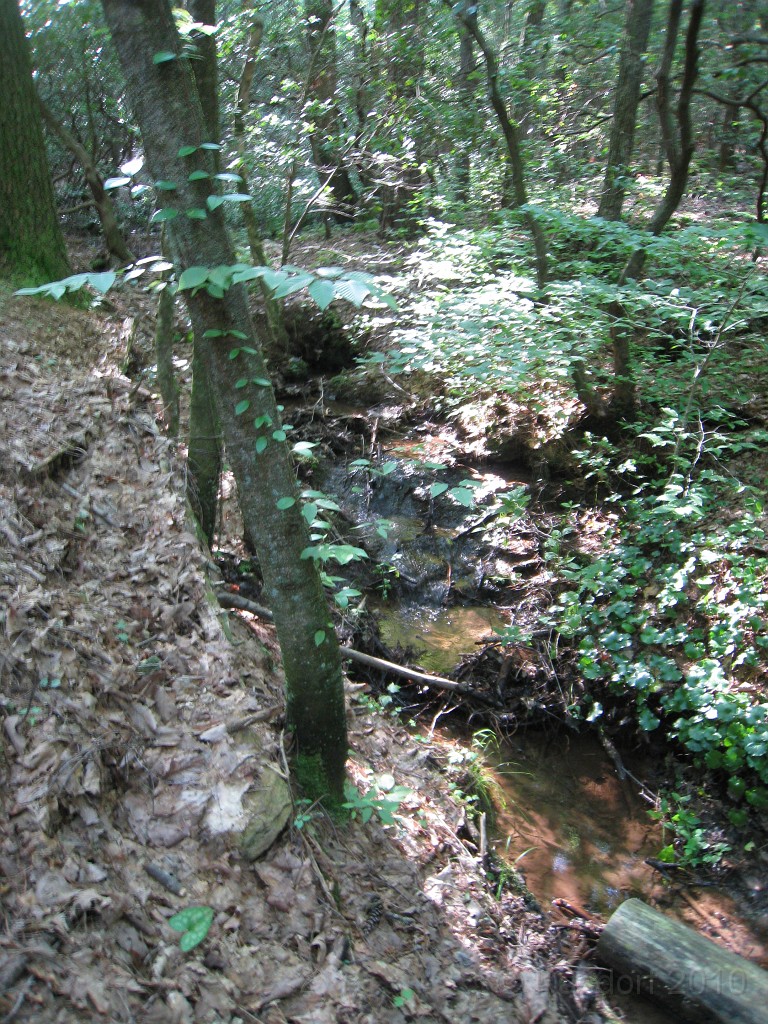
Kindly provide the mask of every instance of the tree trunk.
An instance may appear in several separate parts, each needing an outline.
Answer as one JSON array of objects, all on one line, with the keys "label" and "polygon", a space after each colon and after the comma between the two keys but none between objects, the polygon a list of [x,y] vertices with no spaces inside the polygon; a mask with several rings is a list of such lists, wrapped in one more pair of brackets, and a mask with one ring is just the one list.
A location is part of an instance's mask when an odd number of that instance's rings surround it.
[{"label": "tree trunk", "polygon": [[326,180],[332,202],[332,212],[339,221],[349,220],[356,203],[356,196],[348,171],[339,157],[336,140],[340,132],[340,120],[336,97],[337,74],[336,36],[333,21],[336,14],[332,0],[305,0],[305,15],[307,22],[307,39],[310,56],[310,82],[309,95],[313,103],[309,119],[315,126],[309,137],[313,158],[320,181]]},{"label": "tree trunk", "polygon": [[[250,107],[250,91],[256,70],[258,53],[263,36],[264,24],[260,17],[254,16],[248,40],[245,60],[238,87],[237,105],[234,113],[233,132],[239,158],[237,168],[242,179],[240,190],[246,194],[251,194],[247,163],[245,132],[246,117]],[[284,353],[288,346],[287,334],[282,309],[260,278],[259,286],[264,306],[264,311],[271,344],[277,352]],[[252,202],[240,204],[246,229],[251,259],[254,265],[268,265],[267,259]]]},{"label": "tree trunk", "polygon": [[156,317],[155,342],[155,351],[157,366],[157,380],[163,404],[163,418],[168,436],[176,438],[179,431],[179,391],[173,364],[174,302],[173,291],[166,280],[159,293]]},{"label": "tree trunk", "polygon": [[634,138],[644,65],[643,59],[647,46],[651,26],[654,0],[628,0],[622,48],[620,58],[609,144],[609,154],[598,212],[598,216],[608,220],[620,220],[625,196],[623,180],[629,171],[634,144]]},{"label": "tree trunk", "polygon": [[7,266],[7,273],[21,285],[35,285],[67,276],[70,270],[63,236],[57,216],[38,103],[33,81],[29,49],[17,0],[0,0],[0,264]]},{"label": "tree trunk", "polygon": [[[500,91],[498,82],[499,74],[498,62],[494,52],[486,40],[476,21],[462,16],[462,9],[453,7],[453,11],[473,37],[484,58],[490,100],[503,134],[511,167],[514,195],[513,209],[526,206],[528,202],[524,164],[519,137],[519,129],[510,116]],[[539,288],[543,288],[547,282],[548,268],[546,238],[543,229],[538,221],[527,211],[523,216],[524,221],[532,236],[534,244],[537,281]],[[449,6],[451,0],[444,0]]]},{"label": "tree trunk", "polygon": [[752,963],[724,949],[680,923],[650,908],[637,899],[629,899],[612,915],[599,940],[596,951],[598,958],[618,973],[633,979],[640,991],[684,1019],[709,1024],[760,1024],[765,1021],[768,1002],[768,974]]},{"label": "tree trunk", "polygon": [[[691,161],[695,148],[690,109],[691,98],[698,73],[699,48],[698,41],[706,0],[693,0],[685,44],[683,73],[676,108],[672,109],[672,66],[679,33],[683,0],[671,0],[663,53],[657,76],[657,99],[662,141],[669,168],[669,181],[665,194],[652,217],[647,229],[655,237],[661,233],[677,209],[685,193]],[[622,273],[621,282],[639,277],[642,272],[646,256],[645,248],[641,247],[633,253]]]},{"label": "tree trunk", "polygon": [[135,257],[129,249],[119,226],[114,206],[108,192],[104,189],[104,181],[91,155],[69,130],[57,120],[43,101],[39,98],[40,108],[44,121],[62,143],[72,154],[80,165],[87,184],[91,192],[108,252],[123,264],[132,263]]},{"label": "tree trunk", "polygon": [[460,58],[458,89],[460,100],[460,117],[463,137],[459,142],[460,150],[456,160],[456,199],[463,203],[468,202],[470,193],[471,151],[474,142],[475,128],[475,98],[477,87],[473,35],[464,23],[467,20],[477,22],[477,5],[463,0],[460,6],[459,30]]},{"label": "tree trunk", "polygon": [[[285,670],[287,719],[295,737],[303,778],[313,772],[314,790],[342,798],[346,752],[346,725],[340,654],[321,580],[313,560],[301,556],[310,543],[308,526],[302,513],[294,470],[271,386],[264,384],[266,372],[260,339],[255,333],[243,286],[232,286],[218,299],[199,287],[183,291],[195,330],[209,341],[200,354],[212,390],[247,529],[254,540],[264,578],[265,600],[273,610]],[[154,180],[170,180],[177,184],[170,201],[179,214],[167,221],[170,248],[179,274],[194,266],[233,265],[233,248],[220,210],[208,211],[209,186],[204,178],[190,181],[191,171],[211,172],[213,165],[206,150],[199,148],[206,135],[189,61],[182,55],[168,0],[102,0],[106,17],[125,74],[127,93],[142,133],[148,169]],[[152,57],[159,51],[173,52],[177,58],[154,65]]]}]

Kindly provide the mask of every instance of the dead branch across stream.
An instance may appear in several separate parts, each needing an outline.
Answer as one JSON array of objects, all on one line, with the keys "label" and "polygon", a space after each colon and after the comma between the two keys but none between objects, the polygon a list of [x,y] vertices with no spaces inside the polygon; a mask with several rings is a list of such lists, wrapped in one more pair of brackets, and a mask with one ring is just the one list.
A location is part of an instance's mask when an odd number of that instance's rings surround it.
[{"label": "dead branch across stream", "polygon": [[[468,697],[489,706],[497,706],[496,701],[466,685],[446,678],[434,675],[361,652],[342,645],[340,649],[343,658],[383,671],[399,675],[421,685],[452,692]],[[236,594],[220,591],[215,594],[222,607],[247,611],[267,621],[273,621],[272,613],[266,608]]]}]

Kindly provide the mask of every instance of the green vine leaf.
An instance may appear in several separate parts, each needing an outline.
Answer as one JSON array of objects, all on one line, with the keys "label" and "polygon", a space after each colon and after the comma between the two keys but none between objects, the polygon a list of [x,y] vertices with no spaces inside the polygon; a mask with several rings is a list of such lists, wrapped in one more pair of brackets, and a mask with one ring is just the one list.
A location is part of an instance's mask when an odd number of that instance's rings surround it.
[{"label": "green vine leaf", "polygon": [[286,496],[279,499],[276,503],[277,508],[280,510],[286,510],[294,506],[296,502],[295,498]]},{"label": "green vine leaf", "polygon": [[214,909],[207,906],[191,906],[179,912],[169,919],[168,924],[176,931],[182,932],[179,945],[183,952],[187,952],[202,942],[207,936],[214,918]]}]

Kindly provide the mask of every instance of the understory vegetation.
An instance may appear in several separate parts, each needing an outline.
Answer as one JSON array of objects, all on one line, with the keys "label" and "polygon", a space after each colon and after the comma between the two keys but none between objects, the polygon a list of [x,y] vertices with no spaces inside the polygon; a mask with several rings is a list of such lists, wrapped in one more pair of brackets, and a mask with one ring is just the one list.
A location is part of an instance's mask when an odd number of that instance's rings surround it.
[{"label": "understory vegetation", "polygon": [[[651,243],[645,280],[618,286],[618,271],[639,240],[633,228],[578,215],[549,214],[536,210],[549,230],[558,278],[538,296],[514,219],[505,215],[470,226],[434,221],[409,259],[442,281],[410,303],[405,326],[395,329],[392,347],[370,359],[432,398],[437,412],[450,421],[474,402],[503,416],[511,404],[523,414],[518,449],[543,478],[545,505],[554,518],[543,545],[552,598],[531,617],[501,632],[507,645],[525,644],[546,628],[554,652],[585,681],[584,693],[571,690],[570,717],[607,726],[631,713],[634,727],[649,733],[660,730],[690,762],[706,772],[728,804],[731,823],[742,827],[768,806],[768,715],[764,674],[768,637],[768,551],[764,502],[766,415],[762,402],[768,368],[768,288],[760,266],[760,234],[752,227],[710,220],[693,223]],[[638,412],[632,421],[600,433],[579,414],[573,379],[574,364],[587,364],[595,391],[608,391],[612,381],[609,305],[619,295],[631,337]],[[664,802],[672,827],[688,838],[697,820],[674,799]],[[692,860],[704,855],[704,840],[686,850]]]}]

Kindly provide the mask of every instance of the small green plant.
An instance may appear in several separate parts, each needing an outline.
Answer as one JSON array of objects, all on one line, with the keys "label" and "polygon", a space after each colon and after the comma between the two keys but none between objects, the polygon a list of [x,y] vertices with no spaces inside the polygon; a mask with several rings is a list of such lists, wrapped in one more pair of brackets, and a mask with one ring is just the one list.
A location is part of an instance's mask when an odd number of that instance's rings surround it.
[{"label": "small green plant", "polygon": [[396,785],[394,777],[388,774],[382,774],[364,794],[350,781],[346,782],[344,791],[346,799],[342,805],[349,813],[350,817],[363,823],[368,823],[375,814],[384,826],[393,824],[401,803],[411,795],[411,791],[406,787]]},{"label": "small green plant", "polygon": [[410,988],[401,988],[399,993],[393,997],[393,1006],[397,1008],[402,1008],[414,1002],[415,998],[415,992]]},{"label": "small green plant", "polygon": [[188,907],[171,917],[168,922],[169,926],[175,930],[182,933],[179,941],[179,945],[182,951],[187,952],[202,942],[207,936],[214,918],[214,908],[202,905]]},{"label": "small green plant", "polygon": [[716,866],[731,849],[728,843],[711,839],[697,814],[689,806],[692,797],[674,792],[660,799],[659,810],[650,812],[650,816],[662,822],[664,830],[672,833],[673,841],[662,848],[657,858],[663,862],[691,868]]}]

